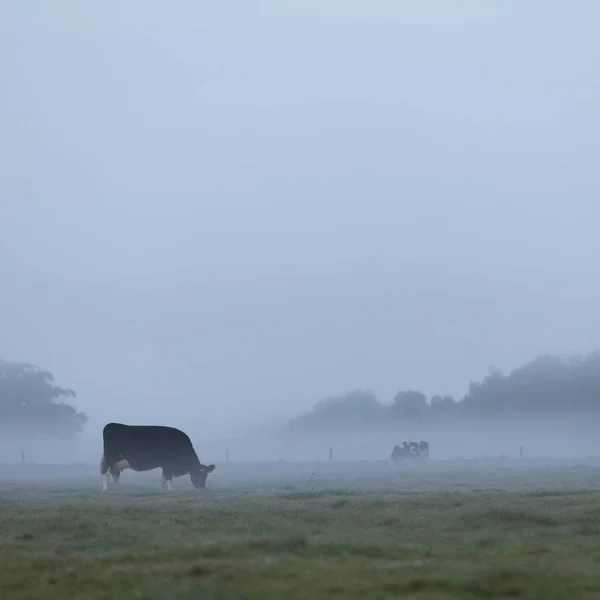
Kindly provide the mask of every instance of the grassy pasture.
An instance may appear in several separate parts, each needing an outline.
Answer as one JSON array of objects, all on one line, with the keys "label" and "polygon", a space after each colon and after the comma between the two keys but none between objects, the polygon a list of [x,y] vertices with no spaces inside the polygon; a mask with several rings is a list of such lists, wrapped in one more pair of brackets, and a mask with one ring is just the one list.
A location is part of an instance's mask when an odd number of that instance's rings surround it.
[{"label": "grassy pasture", "polygon": [[186,478],[176,479],[171,494],[160,488],[160,470],[147,474],[124,473],[120,487],[103,494],[97,467],[0,467],[0,596],[1,600],[82,598],[139,599],[224,599],[413,598],[417,599],[508,598],[555,599],[600,598],[600,466],[580,464],[545,465],[524,463],[444,463],[396,468],[386,463],[221,465],[208,477],[209,492],[199,493]]}]

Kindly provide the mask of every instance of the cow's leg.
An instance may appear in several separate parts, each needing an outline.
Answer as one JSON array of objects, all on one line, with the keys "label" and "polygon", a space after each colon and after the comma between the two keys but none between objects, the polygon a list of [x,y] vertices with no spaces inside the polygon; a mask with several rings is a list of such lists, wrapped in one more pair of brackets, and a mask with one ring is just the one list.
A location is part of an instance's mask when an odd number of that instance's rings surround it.
[{"label": "cow's leg", "polygon": [[118,486],[121,472],[116,466],[110,469],[110,474],[111,472],[113,482],[115,486]]},{"label": "cow's leg", "polygon": [[110,473],[109,475],[109,467],[103,452],[101,459],[100,464],[100,474],[102,475],[103,483],[103,488],[102,486],[103,492],[107,490]]},{"label": "cow's leg", "polygon": [[117,460],[113,452],[109,452],[109,456],[107,460],[106,452],[101,456],[100,468],[100,472],[103,478],[103,491],[108,490],[108,483],[112,474],[114,484],[118,486],[120,473],[125,469],[130,467],[129,463],[126,459]]},{"label": "cow's leg", "polygon": [[168,491],[172,491],[172,482],[173,474],[169,471],[163,468],[162,475],[162,486],[164,487],[166,483]]}]

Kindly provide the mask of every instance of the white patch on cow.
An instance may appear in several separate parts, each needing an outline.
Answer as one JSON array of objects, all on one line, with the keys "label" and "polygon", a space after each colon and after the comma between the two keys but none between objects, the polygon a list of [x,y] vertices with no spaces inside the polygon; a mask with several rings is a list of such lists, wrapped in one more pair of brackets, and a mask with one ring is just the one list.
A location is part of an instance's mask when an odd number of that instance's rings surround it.
[{"label": "white patch on cow", "polygon": [[112,478],[114,485],[118,486],[119,482],[120,474],[120,472],[118,472],[112,474]]},{"label": "white patch on cow", "polygon": [[168,491],[171,491],[172,489],[172,483],[170,479],[169,481],[168,479],[167,484]]},{"label": "white patch on cow", "polygon": [[110,472],[108,471],[102,475],[103,483],[103,488],[102,486],[103,491],[107,491],[109,478],[110,476]]}]

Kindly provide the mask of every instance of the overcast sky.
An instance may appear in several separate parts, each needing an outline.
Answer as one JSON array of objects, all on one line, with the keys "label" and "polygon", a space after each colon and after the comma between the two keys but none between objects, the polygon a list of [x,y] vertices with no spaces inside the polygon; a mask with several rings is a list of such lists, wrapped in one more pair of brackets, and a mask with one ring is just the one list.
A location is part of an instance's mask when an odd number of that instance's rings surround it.
[{"label": "overcast sky", "polygon": [[0,357],[36,363],[55,372],[58,383],[78,391],[77,407],[89,414],[92,435],[108,420],[179,424],[220,436],[227,424],[240,428],[286,419],[311,407],[318,399],[358,387],[371,389],[388,402],[399,388],[463,396],[471,379],[481,379],[492,365],[508,371],[542,352],[587,352],[597,348],[600,317],[600,186],[597,169],[600,146],[600,4],[596,1],[453,1],[348,0],[113,2],[2,0],[0,12]]}]

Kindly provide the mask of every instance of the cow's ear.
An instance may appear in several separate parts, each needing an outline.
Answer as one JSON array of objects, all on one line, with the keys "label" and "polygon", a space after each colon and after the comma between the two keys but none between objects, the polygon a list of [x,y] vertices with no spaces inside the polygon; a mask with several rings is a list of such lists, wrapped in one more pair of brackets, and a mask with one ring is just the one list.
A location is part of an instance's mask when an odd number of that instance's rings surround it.
[{"label": "cow's ear", "polygon": [[215,466],[216,465],[212,464],[208,466],[207,467],[206,469],[207,473],[211,473],[215,468]]}]

